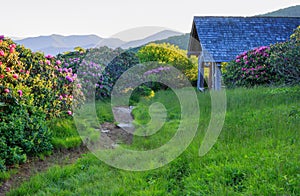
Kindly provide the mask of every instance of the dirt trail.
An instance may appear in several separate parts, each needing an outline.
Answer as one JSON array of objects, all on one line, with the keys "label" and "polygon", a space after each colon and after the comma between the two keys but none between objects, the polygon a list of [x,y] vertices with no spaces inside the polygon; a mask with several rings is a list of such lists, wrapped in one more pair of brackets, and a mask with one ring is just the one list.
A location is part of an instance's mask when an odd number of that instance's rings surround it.
[{"label": "dirt trail", "polygon": [[[50,167],[56,165],[62,165],[60,166],[68,165],[73,163],[85,153],[87,153],[90,151],[84,146],[79,147],[68,150],[64,149],[60,150],[55,150],[51,156],[46,157],[42,160],[38,158],[34,158],[23,164],[19,166],[17,173],[12,175],[11,178],[4,182],[3,183],[0,188],[0,196],[5,195],[10,190],[19,186],[23,182],[29,180],[30,177],[35,175],[38,173],[46,171]],[[114,148],[120,143],[131,144],[134,128],[133,123],[132,125],[133,118],[131,114],[133,108],[120,106],[121,107],[114,107],[113,111],[116,123],[118,124],[110,123],[105,123],[101,125],[101,129],[98,130],[101,131],[101,144],[103,148]]]},{"label": "dirt trail", "polygon": [[[55,150],[52,155],[46,157],[42,160],[38,158],[33,158],[28,160],[26,163],[19,166],[17,173],[12,175],[11,178],[6,181],[1,185],[0,190],[0,194],[1,196],[6,194],[10,190],[19,186],[22,182],[26,181],[32,176],[40,172],[46,171],[49,167],[56,165],[61,165],[61,166],[70,164],[74,163],[77,159],[81,157],[81,155],[88,152],[87,148],[83,146],[79,147],[68,150],[67,149],[59,150]],[[8,168],[11,169],[13,168]]]}]

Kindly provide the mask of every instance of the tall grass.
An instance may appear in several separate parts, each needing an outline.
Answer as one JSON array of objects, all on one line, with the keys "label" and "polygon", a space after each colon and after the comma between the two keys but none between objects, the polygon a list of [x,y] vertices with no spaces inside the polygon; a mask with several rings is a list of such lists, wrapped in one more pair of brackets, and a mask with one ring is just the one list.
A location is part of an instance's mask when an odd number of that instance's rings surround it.
[{"label": "tall grass", "polygon": [[[8,195],[138,195],[300,195],[300,86],[296,87],[276,89],[268,88],[241,89],[227,90],[227,112],[224,127],[215,145],[209,153],[202,157],[198,157],[198,150],[210,119],[210,93],[198,94],[199,104],[201,113],[198,131],[196,136],[187,150],[171,163],[158,169],[144,172],[130,172],[113,168],[100,161],[91,154],[87,154],[84,158],[78,160],[75,164],[63,167],[58,166],[51,168],[46,172],[35,176],[28,182],[21,185],[18,189],[11,191]],[[135,137],[132,146],[127,148],[146,149],[153,149],[164,143],[173,135],[180,118],[180,107],[171,91],[158,92],[153,100],[142,100],[138,105],[134,113],[137,123],[141,125],[147,123],[149,119],[146,108],[152,103],[158,101],[163,102],[168,112],[166,124],[156,135],[144,137]]]}]

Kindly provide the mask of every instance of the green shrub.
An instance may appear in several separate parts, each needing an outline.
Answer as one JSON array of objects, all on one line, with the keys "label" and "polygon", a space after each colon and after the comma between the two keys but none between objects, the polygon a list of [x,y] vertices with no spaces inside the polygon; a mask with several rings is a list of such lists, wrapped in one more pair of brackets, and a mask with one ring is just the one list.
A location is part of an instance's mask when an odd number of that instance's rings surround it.
[{"label": "green shrub", "polygon": [[51,135],[45,124],[45,115],[40,111],[36,110],[36,108],[28,108],[24,106],[15,106],[8,109],[6,109],[4,113],[0,113],[0,136],[1,134],[0,141],[1,145],[0,154],[0,159],[4,160],[5,165],[10,165],[24,163],[26,160],[28,155],[32,156],[52,150],[52,146],[50,141]]}]

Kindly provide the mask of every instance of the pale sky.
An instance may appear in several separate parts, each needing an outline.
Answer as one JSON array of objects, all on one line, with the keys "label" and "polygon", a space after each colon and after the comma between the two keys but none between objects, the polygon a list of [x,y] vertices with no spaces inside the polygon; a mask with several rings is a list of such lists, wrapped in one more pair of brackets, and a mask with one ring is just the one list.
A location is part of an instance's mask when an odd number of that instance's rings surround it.
[{"label": "pale sky", "polygon": [[150,26],[163,27],[186,33],[190,32],[193,16],[251,16],[264,13],[291,6],[300,4],[300,0],[246,0],[186,0],[182,1],[174,0],[1,0],[0,9],[1,22],[0,25],[0,35],[4,35],[16,37],[30,37],[34,36],[55,34],[68,35],[78,35],[95,34],[104,37],[110,37],[117,33],[130,29],[143,26]]}]

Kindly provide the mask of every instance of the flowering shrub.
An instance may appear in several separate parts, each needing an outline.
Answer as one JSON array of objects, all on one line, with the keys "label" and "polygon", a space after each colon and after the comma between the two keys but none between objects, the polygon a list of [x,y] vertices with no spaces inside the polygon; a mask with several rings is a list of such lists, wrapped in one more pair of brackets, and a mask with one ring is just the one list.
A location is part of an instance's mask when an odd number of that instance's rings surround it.
[{"label": "flowering shrub", "polygon": [[250,51],[241,54],[236,57],[235,61],[231,61],[226,67],[226,71],[224,74],[224,81],[227,86],[251,86],[263,84],[266,84],[270,82],[269,78],[273,76],[270,66],[267,60],[270,55],[270,47],[266,46],[263,46]]},{"label": "flowering shrub", "polygon": [[63,54],[58,55],[58,58],[62,64],[62,68],[72,68],[74,73],[78,74],[79,82],[82,87],[83,92],[86,96],[92,98],[93,91],[95,93],[95,98],[100,99],[105,98],[110,96],[113,86],[117,80],[126,70],[134,65],[138,64],[139,61],[137,57],[133,52],[125,51],[119,48],[114,50],[107,47],[102,47],[100,48],[94,48],[86,50],[80,50]]},{"label": "flowering shrub", "polygon": [[97,90],[97,98],[109,97],[111,93],[113,87],[122,74],[130,68],[138,64],[140,62],[139,61],[135,53],[128,51],[122,51],[119,49],[117,49],[117,52],[119,52],[118,56],[117,56],[110,61],[107,66],[106,66],[99,84],[99,88]]},{"label": "flowering shrub", "polygon": [[54,67],[55,69],[55,76],[57,80],[54,83],[53,90],[54,88],[55,95],[55,99],[52,103],[52,108],[51,113],[55,116],[62,116],[66,115],[70,116],[72,115],[72,111],[71,107],[75,108],[80,106],[83,102],[85,98],[82,91],[82,88],[77,77],[77,74],[73,72],[72,68],[66,69],[68,68],[60,68],[58,65]]},{"label": "flowering shrub", "polygon": [[34,53],[29,49],[27,49],[22,46],[18,46],[17,49],[19,51],[19,55],[20,61],[24,63],[29,74],[28,78],[25,82],[27,86],[30,86],[34,100],[32,105],[39,107],[47,116],[47,118],[57,117],[67,115],[70,113],[72,104],[77,105],[81,103],[73,103],[72,98],[74,93],[78,94],[80,89],[72,89],[76,79],[76,75],[73,73],[72,68],[67,69],[62,67],[62,62],[54,57],[50,55],[45,56],[41,53]]},{"label": "flowering shrub", "polygon": [[76,50],[71,52],[67,52],[63,54],[58,54],[57,57],[57,62],[59,62],[60,63],[62,68],[72,68],[73,72],[73,73],[77,73],[77,70],[80,65],[82,61],[85,57],[87,53],[86,50],[82,49],[83,48],[79,48]]},{"label": "flowering shrub", "polygon": [[20,59],[19,54],[16,50],[16,45],[11,40],[1,37],[0,42],[0,103],[0,168],[5,169],[5,165],[18,164],[26,161],[26,157],[28,154],[32,155],[53,149],[50,142],[50,133],[45,126],[45,115],[39,107],[35,107],[35,101],[32,88],[26,84],[30,77],[30,71]]},{"label": "flowering shrub", "polygon": [[[41,53],[34,53],[30,50],[22,46],[18,46],[9,39],[5,39],[0,35],[0,145],[0,168],[5,170],[5,165],[19,164],[25,161],[28,154],[33,155],[52,150],[51,139],[51,134],[45,125],[46,119],[57,117],[72,116],[71,106],[79,106],[82,102],[84,98],[81,93],[81,87],[72,88],[77,84],[77,75],[73,73],[72,68],[67,69],[61,67],[61,61],[50,55],[45,56]],[[75,95],[77,99],[72,99]]]},{"label": "flowering shrub", "polygon": [[276,72],[276,76],[274,81],[271,81],[274,83],[278,85],[292,85],[299,84],[300,82],[300,29],[300,25],[291,36],[291,37],[290,41],[274,44],[276,45],[271,45],[271,50],[272,52],[269,59],[269,63],[272,65],[272,69],[275,74]]},{"label": "flowering shrub", "polygon": [[88,62],[84,60],[83,60],[78,69],[77,72],[79,80],[78,86],[82,86],[83,92],[86,97],[90,99],[94,99],[94,95],[96,87],[101,89],[105,86],[101,85],[100,87],[99,83],[104,78],[102,74],[103,70],[103,67],[93,62]]},{"label": "flowering shrub", "polygon": [[243,53],[237,56],[235,60],[228,63],[223,74],[224,83],[229,87],[244,86],[249,87],[257,85],[288,85],[299,84],[300,80],[300,56],[299,52],[300,50],[299,33],[300,29],[299,27],[291,37],[291,40],[283,43],[279,43],[269,46],[263,46]]}]

